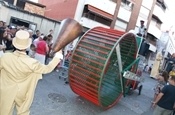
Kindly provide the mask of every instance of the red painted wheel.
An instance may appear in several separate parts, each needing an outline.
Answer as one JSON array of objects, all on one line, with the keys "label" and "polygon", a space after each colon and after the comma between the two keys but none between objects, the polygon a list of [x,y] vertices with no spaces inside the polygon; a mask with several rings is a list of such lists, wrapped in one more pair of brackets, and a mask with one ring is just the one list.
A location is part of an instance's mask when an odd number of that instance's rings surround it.
[{"label": "red painted wheel", "polygon": [[122,85],[121,79],[122,79],[119,75],[118,61],[117,59],[116,46],[119,45],[120,47],[120,51],[123,69],[125,68],[136,59],[137,47],[136,39],[134,34],[130,33],[126,33],[126,35],[124,32],[100,27],[97,27],[90,30],[85,34],[83,36],[78,43],[74,51],[73,52],[69,70],[69,81],[71,89],[77,94],[92,102],[97,105],[107,109],[111,107],[117,103],[120,99],[123,93],[121,88],[125,86]]}]

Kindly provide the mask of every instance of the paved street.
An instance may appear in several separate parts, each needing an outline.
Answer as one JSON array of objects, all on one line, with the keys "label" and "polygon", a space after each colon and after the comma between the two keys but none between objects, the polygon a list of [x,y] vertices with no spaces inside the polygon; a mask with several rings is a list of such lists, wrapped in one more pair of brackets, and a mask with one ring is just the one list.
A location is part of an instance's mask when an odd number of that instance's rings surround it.
[{"label": "paved street", "polygon": [[[153,96],[153,85],[154,87],[156,81],[153,79],[149,78],[149,75],[144,73],[143,75],[145,78],[145,82],[144,80],[142,93],[139,97],[138,94],[138,90],[134,91],[131,95],[126,95],[126,97],[123,97],[118,104],[108,110],[104,110],[96,106],[90,102],[84,99],[77,95],[70,89],[69,85],[65,84],[63,79],[59,79],[58,74],[59,73],[55,71],[49,74],[45,75],[44,75],[43,79],[39,81],[36,91],[34,101],[31,108],[31,115],[150,115],[152,114],[152,110],[150,108],[151,100]],[[60,98],[55,98],[58,97]]]}]

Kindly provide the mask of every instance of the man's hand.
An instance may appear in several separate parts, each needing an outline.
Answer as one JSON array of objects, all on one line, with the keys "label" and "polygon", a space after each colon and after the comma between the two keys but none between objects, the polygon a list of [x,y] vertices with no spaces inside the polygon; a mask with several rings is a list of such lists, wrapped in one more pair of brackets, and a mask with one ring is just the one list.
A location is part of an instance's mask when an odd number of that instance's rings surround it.
[{"label": "man's hand", "polygon": [[153,110],[156,106],[156,103],[154,102],[152,102],[152,108]]},{"label": "man's hand", "polygon": [[58,59],[63,59],[63,56],[62,51],[57,52],[55,53],[55,57],[60,58]]},{"label": "man's hand", "polygon": [[4,45],[0,45],[0,50],[2,50],[6,48],[6,46]]}]

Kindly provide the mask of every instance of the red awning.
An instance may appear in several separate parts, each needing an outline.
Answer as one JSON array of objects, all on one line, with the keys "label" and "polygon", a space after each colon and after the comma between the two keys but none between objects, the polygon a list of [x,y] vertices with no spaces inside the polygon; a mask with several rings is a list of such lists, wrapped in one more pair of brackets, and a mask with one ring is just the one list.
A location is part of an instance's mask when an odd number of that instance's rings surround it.
[{"label": "red awning", "polygon": [[88,10],[101,16],[105,17],[105,18],[113,20],[113,15],[99,9],[90,5],[88,5]]}]

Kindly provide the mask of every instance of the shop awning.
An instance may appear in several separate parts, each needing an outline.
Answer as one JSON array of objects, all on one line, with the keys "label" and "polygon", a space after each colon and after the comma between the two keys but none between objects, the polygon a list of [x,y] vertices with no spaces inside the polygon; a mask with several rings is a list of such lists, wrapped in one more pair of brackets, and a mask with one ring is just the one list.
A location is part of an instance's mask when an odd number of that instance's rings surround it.
[{"label": "shop awning", "polygon": [[99,9],[93,6],[89,5],[88,6],[88,10],[94,13],[104,17],[108,19],[113,20],[113,15],[109,13]]}]

